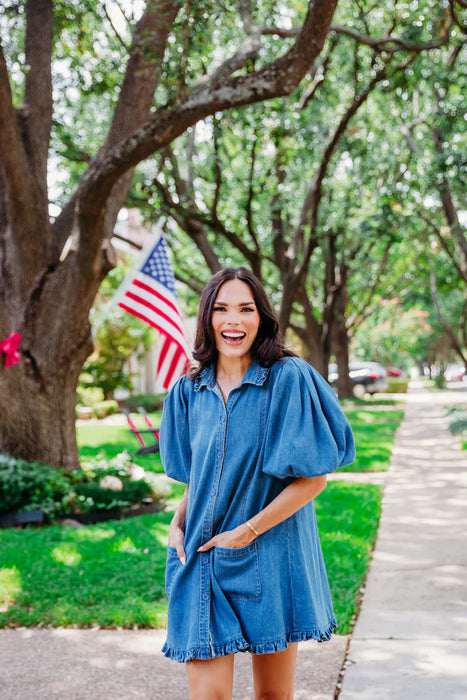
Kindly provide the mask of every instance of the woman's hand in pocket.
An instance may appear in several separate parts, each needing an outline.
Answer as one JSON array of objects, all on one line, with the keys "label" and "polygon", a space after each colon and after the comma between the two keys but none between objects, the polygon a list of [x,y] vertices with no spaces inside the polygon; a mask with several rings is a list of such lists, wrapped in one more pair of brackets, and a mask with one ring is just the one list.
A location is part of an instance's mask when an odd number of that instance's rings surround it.
[{"label": "woman's hand in pocket", "polygon": [[184,566],[186,563],[186,556],[184,548],[184,531],[181,527],[177,525],[172,522],[169,528],[169,535],[168,544],[176,549],[179,559]]},{"label": "woman's hand in pocket", "polygon": [[187,505],[189,486],[187,485],[184,495],[176,511],[169,527],[169,533],[168,544],[176,549],[179,558],[182,564],[186,565],[186,556],[184,548],[185,530],[185,524]]},{"label": "woman's hand in pocket", "polygon": [[249,545],[256,537],[250,528],[245,523],[231,530],[226,531],[215,536],[198,548],[197,552],[205,552],[215,546],[234,549],[243,547]]}]

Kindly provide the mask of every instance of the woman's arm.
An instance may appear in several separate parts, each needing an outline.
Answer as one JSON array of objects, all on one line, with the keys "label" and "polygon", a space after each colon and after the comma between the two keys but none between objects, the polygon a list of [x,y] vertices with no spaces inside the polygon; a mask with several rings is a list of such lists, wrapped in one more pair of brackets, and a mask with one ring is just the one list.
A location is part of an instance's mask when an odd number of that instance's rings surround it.
[{"label": "woman's arm", "polygon": [[206,551],[215,546],[219,546],[227,548],[237,548],[245,546],[256,539],[255,530],[261,535],[276,525],[285,520],[324,490],[327,480],[326,475],[311,478],[299,477],[285,488],[274,500],[248,521],[254,529],[245,523],[231,530],[218,534],[200,547],[198,551]]},{"label": "woman's arm", "polygon": [[185,524],[187,505],[189,485],[187,485],[182,499],[176,511],[169,527],[169,533],[168,544],[176,549],[180,560],[182,564],[186,564],[186,555],[184,549],[184,542]]}]

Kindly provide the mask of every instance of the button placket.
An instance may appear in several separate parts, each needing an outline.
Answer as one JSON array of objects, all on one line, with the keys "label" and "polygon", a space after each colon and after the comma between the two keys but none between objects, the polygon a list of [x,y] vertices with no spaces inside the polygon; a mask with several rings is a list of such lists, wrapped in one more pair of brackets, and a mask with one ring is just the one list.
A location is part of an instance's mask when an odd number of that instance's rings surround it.
[{"label": "button placket", "polygon": [[[202,543],[207,542],[212,536],[212,532],[213,516],[216,498],[223,466],[227,425],[226,410],[222,400],[222,406],[223,412],[220,417],[216,449],[216,459],[212,485],[209,495],[209,499],[202,528]],[[210,551],[201,555],[201,567],[200,578],[201,582],[200,599],[200,615],[199,622],[200,638],[210,638],[210,612],[211,590]],[[213,389],[216,394],[219,392],[217,384]]]}]

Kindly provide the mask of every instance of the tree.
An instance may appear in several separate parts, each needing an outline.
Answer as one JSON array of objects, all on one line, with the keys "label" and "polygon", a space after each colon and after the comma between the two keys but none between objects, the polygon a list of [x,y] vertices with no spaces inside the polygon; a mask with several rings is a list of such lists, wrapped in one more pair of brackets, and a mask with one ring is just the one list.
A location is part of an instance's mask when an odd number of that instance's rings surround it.
[{"label": "tree", "polygon": [[[111,29],[105,15],[105,3],[41,0],[28,0],[10,6],[2,25],[2,32],[20,23],[20,29],[11,33],[16,40],[24,30],[24,59],[19,46],[3,42],[0,51],[0,287],[0,338],[7,337],[11,330],[21,333],[21,362],[14,367],[0,370],[0,449],[14,455],[71,468],[78,463],[75,432],[75,394],[79,373],[92,348],[88,315],[100,283],[116,260],[109,240],[118,212],[126,199],[134,168],[147,157],[165,147],[199,120],[223,110],[292,93],[320,53],[338,0],[315,0],[307,4],[307,12],[297,38],[282,40],[274,60],[251,71],[251,58],[259,55],[262,40],[235,19],[234,37],[244,38],[244,43],[226,42],[234,52],[205,76],[204,61],[214,62],[223,48],[215,43],[215,28],[236,5],[228,2],[222,16],[213,2],[188,3],[182,10],[178,0],[149,0],[139,21],[134,26],[129,48],[113,36],[111,49],[120,44],[120,60],[127,62],[105,140],[90,158],[71,196],[53,222],[49,217],[47,176],[49,149],[53,120],[54,49],[64,25],[82,41],[101,47]],[[197,23],[196,42],[205,39],[206,54],[198,53],[191,66],[189,53],[191,37],[184,28]],[[86,35],[89,16],[98,27],[92,41]],[[70,23],[70,16],[82,20],[80,24]],[[184,23],[175,24],[182,11]],[[71,246],[64,248],[71,235]]]},{"label": "tree", "polygon": [[[360,9],[359,18],[352,23],[362,29],[346,29],[355,6],[339,4],[338,18],[345,23],[333,26],[322,57],[293,99],[273,100],[267,113],[254,106],[206,123],[201,135],[193,131],[165,153],[153,182],[156,192],[146,189],[158,215],[162,209],[176,226],[172,241],[179,246],[180,230],[196,245],[212,273],[228,261],[249,265],[266,283],[277,302],[277,312],[283,332],[291,328],[302,341],[304,353],[325,376],[331,352],[336,353],[341,383],[348,377],[348,339],[365,311],[356,300],[363,299],[366,310],[387,269],[389,248],[397,243],[395,203],[403,175],[398,159],[387,145],[386,112],[391,90],[425,50],[434,52],[450,40],[450,23],[441,7],[420,34],[416,28],[426,16],[418,7],[402,21],[395,7]],[[281,34],[281,29],[272,24],[256,27],[257,33]],[[380,35],[370,36],[365,29],[371,25]],[[350,383],[339,387],[342,394],[351,391]],[[360,293],[355,282],[348,291],[352,275],[359,281]]]}]

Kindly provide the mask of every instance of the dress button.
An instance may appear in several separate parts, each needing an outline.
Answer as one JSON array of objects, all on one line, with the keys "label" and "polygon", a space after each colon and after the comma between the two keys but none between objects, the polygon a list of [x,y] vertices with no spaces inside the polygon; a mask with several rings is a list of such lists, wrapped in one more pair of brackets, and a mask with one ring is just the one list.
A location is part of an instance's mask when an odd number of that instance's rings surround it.
[{"label": "dress button", "polygon": [[221,417],[221,422],[224,423],[225,421],[225,417],[223,414]]},{"label": "dress button", "polygon": [[209,594],[205,593],[202,595],[202,599],[205,601],[209,600]]},{"label": "dress button", "polygon": [[208,564],[209,560],[209,557],[207,555],[203,555],[202,562],[203,560],[203,564]]}]

